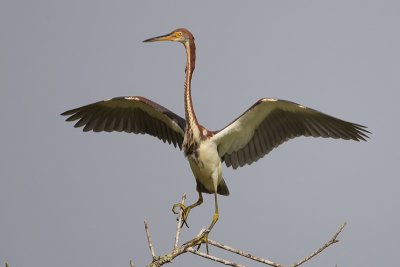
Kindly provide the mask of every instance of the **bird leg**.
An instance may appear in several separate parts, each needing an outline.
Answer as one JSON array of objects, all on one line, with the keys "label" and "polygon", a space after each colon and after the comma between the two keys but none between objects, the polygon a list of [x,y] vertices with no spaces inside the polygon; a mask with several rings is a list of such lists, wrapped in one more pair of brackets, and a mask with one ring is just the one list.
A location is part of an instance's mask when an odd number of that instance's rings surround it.
[{"label": "bird leg", "polygon": [[197,249],[198,251],[202,243],[204,243],[206,244],[206,248],[207,254],[209,254],[208,243],[208,236],[211,230],[214,226],[218,220],[219,216],[218,208],[217,193],[216,191],[215,194],[215,213],[214,213],[212,221],[209,227],[200,233],[197,237],[190,241],[184,244],[187,247],[192,247],[197,245]]},{"label": "bird leg", "polygon": [[217,192],[214,193],[215,199],[215,213],[214,213],[212,221],[206,232],[208,232],[209,233],[214,226],[216,222],[217,222],[219,217],[218,206],[217,196]]},{"label": "bird leg", "polygon": [[193,204],[189,206],[185,206],[184,204],[180,203],[174,204],[172,208],[172,210],[174,214],[178,214],[179,212],[180,211],[176,209],[179,208],[181,211],[182,209],[182,223],[180,227],[182,227],[184,223],[189,229],[189,227],[187,223],[187,218],[191,210],[192,209],[197,206],[201,205],[203,202],[203,198],[201,192],[199,192],[199,197],[197,201]]}]

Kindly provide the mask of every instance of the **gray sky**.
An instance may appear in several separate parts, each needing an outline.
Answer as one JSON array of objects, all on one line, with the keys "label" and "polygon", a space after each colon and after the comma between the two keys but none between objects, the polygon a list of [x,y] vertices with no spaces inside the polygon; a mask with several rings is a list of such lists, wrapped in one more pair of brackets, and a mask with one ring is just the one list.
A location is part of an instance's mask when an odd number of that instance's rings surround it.
[{"label": "gray sky", "polygon": [[[306,266],[394,266],[398,261],[400,185],[397,165],[400,159],[398,111],[400,56],[400,4],[396,1],[260,1],[245,5],[240,1],[84,1],[34,1],[0,0],[0,88],[1,92],[0,185],[0,266],[7,262],[14,266],[128,266],[130,258],[139,266],[151,262],[142,221],[148,219],[156,251],[159,255],[172,249],[176,220],[170,209],[186,191],[189,204],[197,199],[194,178],[182,153],[152,137],[118,133],[83,133],[58,115],[65,110],[115,96],[138,95],[147,97],[182,115],[185,54],[182,45],[174,43],[143,44],[142,40],[182,27],[190,29],[196,38],[198,55],[193,82],[193,98],[199,121],[211,130],[219,130],[263,96],[291,100],[346,120],[366,125],[373,134],[371,140],[362,143],[323,139],[299,138],[284,144],[255,164],[236,170],[224,168],[223,172],[231,193],[230,197],[220,197],[220,219],[210,235],[214,239],[280,263],[289,264],[306,255],[328,240],[344,220],[349,223],[336,244]],[[213,198],[205,194],[205,203],[191,212],[188,229],[184,229],[182,240],[187,240],[210,223],[214,207]],[[216,266],[218,264],[190,255],[176,259],[173,266]],[[245,264],[253,264],[211,248],[211,253]]]}]

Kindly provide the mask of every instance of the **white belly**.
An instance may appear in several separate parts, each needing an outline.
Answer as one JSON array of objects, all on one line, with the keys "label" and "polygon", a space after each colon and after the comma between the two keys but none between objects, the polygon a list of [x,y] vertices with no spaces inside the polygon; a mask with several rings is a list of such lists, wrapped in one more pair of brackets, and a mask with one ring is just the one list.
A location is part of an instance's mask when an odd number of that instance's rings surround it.
[{"label": "white belly", "polygon": [[219,157],[216,145],[210,141],[206,141],[200,145],[197,151],[196,155],[189,155],[188,158],[192,171],[195,177],[208,191],[212,192],[216,192],[218,184],[222,178],[221,163],[220,157]]}]

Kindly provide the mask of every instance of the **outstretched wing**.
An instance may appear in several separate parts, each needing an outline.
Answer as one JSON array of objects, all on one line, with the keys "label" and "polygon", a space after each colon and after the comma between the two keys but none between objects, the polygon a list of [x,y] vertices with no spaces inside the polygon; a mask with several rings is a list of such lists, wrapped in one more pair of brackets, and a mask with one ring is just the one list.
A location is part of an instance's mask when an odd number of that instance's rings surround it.
[{"label": "outstretched wing", "polygon": [[172,143],[182,149],[182,145],[186,120],[160,105],[152,101],[142,97],[136,96],[126,96],[124,97],[118,97],[107,100],[101,101],[74,109],[65,112],[60,115],[69,116],[65,121],[73,121],[78,120],[74,127],[80,127],[84,126],[83,131],[92,131],[97,132],[104,131],[109,132],[114,131],[141,134],[148,134],[156,137],[165,142]]},{"label": "outstretched wing", "polygon": [[229,168],[231,166],[235,169],[254,162],[261,158],[279,145],[290,139],[301,136],[349,139],[358,141],[361,140],[365,141],[368,137],[366,127],[361,125],[341,120],[317,111],[289,101],[264,98],[258,101],[244,113],[225,128],[219,131],[212,137],[218,148],[219,155]]}]

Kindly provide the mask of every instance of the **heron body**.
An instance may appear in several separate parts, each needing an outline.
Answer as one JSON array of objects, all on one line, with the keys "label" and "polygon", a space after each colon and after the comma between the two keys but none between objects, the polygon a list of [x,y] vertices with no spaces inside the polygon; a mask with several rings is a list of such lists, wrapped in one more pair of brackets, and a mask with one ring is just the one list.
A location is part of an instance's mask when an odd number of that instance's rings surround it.
[{"label": "heron body", "polygon": [[230,195],[222,174],[222,162],[235,169],[252,163],[260,159],[276,147],[290,139],[301,136],[321,137],[351,140],[366,140],[368,132],[365,126],[345,121],[293,102],[269,98],[262,98],[240,116],[220,131],[209,131],[198,123],[193,107],[191,93],[191,80],[195,67],[196,49],[193,35],[186,29],[181,28],[165,35],[145,40],[144,42],[169,41],[181,42],[185,47],[187,57],[186,61],[184,91],[185,119],[162,106],[141,96],[129,97],[119,97],[91,104],[64,112],[62,115],[68,115],[67,121],[79,120],[74,127],[84,127],[83,131],[122,131],[139,134],[149,134],[182,149],[188,160],[197,183],[196,189],[199,193],[199,198],[197,202],[187,207],[180,204],[175,204],[173,210],[178,207],[182,208],[186,220],[190,210],[203,202],[202,193],[212,193],[215,197],[215,212],[209,230],[213,227],[218,219],[218,209],[217,194]]}]

